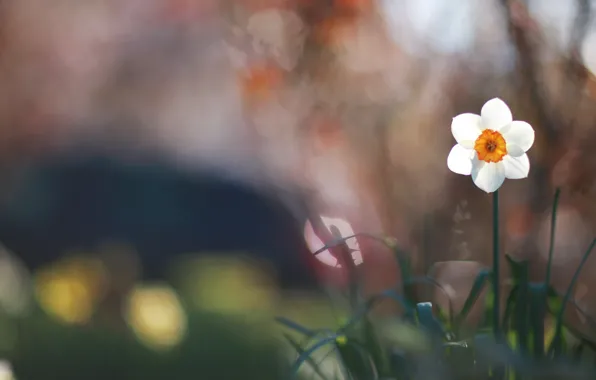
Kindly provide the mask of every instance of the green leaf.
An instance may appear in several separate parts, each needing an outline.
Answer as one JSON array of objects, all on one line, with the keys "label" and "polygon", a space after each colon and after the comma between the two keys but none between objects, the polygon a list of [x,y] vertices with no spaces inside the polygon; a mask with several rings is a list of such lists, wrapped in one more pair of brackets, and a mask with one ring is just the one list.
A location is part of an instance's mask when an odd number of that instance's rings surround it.
[{"label": "green leaf", "polygon": [[487,293],[484,302],[485,309],[484,310],[484,316],[482,321],[478,329],[492,328],[493,308],[494,298],[494,294],[492,286],[487,288]]},{"label": "green leaf", "polygon": [[461,311],[457,317],[455,322],[456,330],[459,330],[459,326],[463,323],[465,319],[476,302],[487,283],[490,276],[490,271],[483,269],[477,275],[472,287],[471,291],[466,299]]},{"label": "green leaf", "polygon": [[315,352],[324,347],[331,344],[335,344],[338,335],[334,334],[334,335],[327,337],[323,338],[318,341],[312,346],[306,350],[301,353],[298,358],[294,363],[291,369],[291,377],[294,378],[297,376],[298,371],[302,365],[304,363],[310,359],[312,359],[312,356]]},{"label": "green leaf", "polygon": [[432,303],[428,302],[418,303],[416,307],[417,310],[418,320],[421,326],[425,328],[434,338],[441,338],[441,339],[445,336],[445,332],[442,326],[438,320],[434,317],[432,307]]},{"label": "green leaf", "polygon": [[558,207],[561,190],[559,187],[555,191],[551,216],[550,236],[548,258],[546,272],[545,280],[547,288],[550,284],[551,275],[553,254],[554,248],[555,233],[557,214]]},{"label": "green leaf", "polygon": [[314,337],[318,332],[307,328],[303,326],[284,317],[276,317],[275,320],[279,323],[308,337]]},{"label": "green leaf", "polygon": [[411,277],[408,281],[410,285],[408,286],[412,286],[415,284],[426,284],[431,285],[442,291],[448,300],[449,308],[448,314],[450,319],[449,324],[453,325],[454,321],[453,320],[453,308],[451,299],[450,295],[444,287],[438,282],[434,279],[428,276],[418,276],[416,277]]},{"label": "green leaf", "polygon": [[358,233],[344,237],[337,237],[333,240],[322,247],[313,253],[315,256],[325,251],[346,243],[347,240],[357,238],[367,238],[378,241],[384,244],[388,245],[388,239],[368,233]]},{"label": "green leaf", "polygon": [[526,260],[522,261],[518,261],[508,255],[505,255],[507,261],[509,265],[511,271],[511,275],[514,285],[518,284],[522,281],[527,281],[527,277],[528,261]]},{"label": "green leaf", "polygon": [[409,302],[400,295],[393,289],[389,289],[370,297],[366,302],[350,319],[339,331],[344,332],[360,322],[364,318],[365,318],[378,302],[384,299],[389,298],[395,301],[404,308],[406,315],[405,314],[406,319],[412,319],[414,315],[414,307],[408,303]]},{"label": "green leaf", "polygon": [[393,373],[395,377],[401,380],[408,380],[412,378],[413,367],[411,362],[405,352],[398,350],[393,350],[390,354],[391,368]]},{"label": "green leaf", "polygon": [[381,343],[378,338],[374,327],[367,315],[362,321],[363,325],[363,330],[365,346],[366,349],[370,354],[374,363],[379,370],[380,375],[384,376],[388,375],[389,368],[389,364],[386,359],[387,358],[386,353]]},{"label": "green leaf", "polygon": [[556,318],[556,322],[555,334],[551,345],[548,350],[549,357],[552,353],[556,357],[561,354],[562,346],[562,330],[565,308],[568,302],[570,301],[572,292],[578,279],[582,269],[593,250],[596,245],[596,239],[594,239],[583,256],[572,278],[562,301],[562,305]]},{"label": "green leaf", "polygon": [[405,253],[400,250],[396,250],[395,255],[400,269],[402,282],[402,290],[405,297],[409,304],[416,304],[416,299],[413,284],[411,281],[412,276],[411,263],[409,258]]},{"label": "green leaf", "polygon": [[504,333],[515,327],[514,326],[515,322],[512,318],[513,312],[516,304],[518,289],[518,285],[514,285],[510,291],[507,298],[505,305],[504,315],[503,320]]},{"label": "green leaf", "polygon": [[514,309],[514,326],[516,333],[520,351],[525,354],[529,354],[529,331],[530,327],[528,318],[529,312],[528,306],[529,304],[529,271],[528,262],[526,261],[519,264],[519,270],[517,282],[517,290]]},{"label": "green leaf", "polygon": [[374,362],[367,352],[366,348],[360,345],[360,343],[348,338],[346,344],[337,345],[337,349],[341,356],[343,362],[350,375],[355,379],[371,379],[378,378],[377,370]]},{"label": "green leaf", "polygon": [[547,299],[547,285],[544,283],[531,283],[529,287],[530,302],[529,306],[530,312],[530,322],[533,340],[533,353],[536,358],[540,358],[544,356],[544,350],[545,328],[544,323]]},{"label": "green leaf", "polygon": [[414,308],[412,304],[405,298],[399,294],[393,289],[388,289],[372,296],[367,300],[365,307],[366,312],[370,311],[378,302],[384,299],[389,298],[397,302],[404,310],[406,319],[408,319],[413,316],[414,312]]},{"label": "green leaf", "polygon": [[[299,343],[294,340],[291,336],[285,333],[283,335],[285,338],[290,344],[297,352],[299,356],[304,354],[304,350]],[[311,356],[306,356],[306,361],[313,369],[318,376],[322,379],[326,379],[326,377],[323,373],[319,367],[319,365],[313,360]]]}]

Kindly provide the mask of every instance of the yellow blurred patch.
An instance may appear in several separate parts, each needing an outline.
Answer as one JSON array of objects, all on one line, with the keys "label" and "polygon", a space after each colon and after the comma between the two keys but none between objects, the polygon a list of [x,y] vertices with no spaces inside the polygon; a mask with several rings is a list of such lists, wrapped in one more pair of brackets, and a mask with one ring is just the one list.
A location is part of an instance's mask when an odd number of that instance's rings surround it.
[{"label": "yellow blurred patch", "polygon": [[50,315],[65,323],[81,324],[86,322],[90,319],[105,288],[106,274],[103,266],[100,261],[82,256],[78,256],[62,260],[38,272],[35,277],[35,293],[40,306]]},{"label": "yellow blurred patch", "polygon": [[164,285],[154,285],[152,286],[140,286],[135,288],[129,296],[126,308],[126,318],[129,324],[139,339],[148,346],[155,349],[167,349],[175,346],[181,342],[185,335],[187,330],[187,316],[176,293],[171,287]]},{"label": "yellow blurred patch", "polygon": [[267,270],[260,264],[241,258],[224,258],[204,256],[200,258],[192,258],[180,263],[177,276],[182,282],[182,287],[191,300],[194,306],[199,309],[230,314],[262,313],[269,314],[273,312],[275,302],[278,296],[277,288]]}]

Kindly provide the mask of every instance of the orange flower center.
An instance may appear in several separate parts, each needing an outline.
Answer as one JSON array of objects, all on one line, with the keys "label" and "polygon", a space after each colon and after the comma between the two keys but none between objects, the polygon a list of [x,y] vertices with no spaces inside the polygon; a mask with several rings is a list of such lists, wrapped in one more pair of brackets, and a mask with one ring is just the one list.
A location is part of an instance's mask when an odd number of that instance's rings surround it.
[{"label": "orange flower center", "polygon": [[487,129],[482,132],[482,134],[476,139],[474,148],[478,155],[479,160],[482,160],[486,162],[491,162],[495,163],[501,161],[507,153],[506,142],[502,135],[499,132]]}]

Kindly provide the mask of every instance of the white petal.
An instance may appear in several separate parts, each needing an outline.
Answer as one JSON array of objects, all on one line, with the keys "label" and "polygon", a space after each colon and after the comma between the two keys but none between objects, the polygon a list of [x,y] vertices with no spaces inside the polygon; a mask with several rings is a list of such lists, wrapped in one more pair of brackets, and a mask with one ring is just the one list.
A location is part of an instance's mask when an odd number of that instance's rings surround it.
[{"label": "white petal", "polygon": [[466,175],[470,175],[472,170],[472,159],[475,151],[466,148],[458,144],[456,144],[452,149],[449,154],[447,161],[448,168],[452,171],[458,174]]},{"label": "white petal", "polygon": [[528,177],[530,167],[530,163],[527,155],[525,153],[518,157],[514,157],[507,155],[504,157],[502,162],[505,170],[505,174],[506,178],[511,179],[520,179]]},{"label": "white petal", "polygon": [[525,154],[525,150],[520,147],[520,146],[515,144],[511,144],[507,143],[506,147],[507,151],[507,154],[514,157],[518,157],[524,154]]},{"label": "white petal", "polygon": [[505,179],[505,171],[502,162],[496,163],[488,163],[474,159],[473,161],[472,178],[476,186],[487,193],[491,193],[497,190],[503,183]]},{"label": "white petal", "polygon": [[494,98],[485,103],[481,110],[482,126],[485,129],[491,129],[497,131],[502,128],[506,126],[512,122],[512,114],[509,108],[504,101],[498,98]]},{"label": "white petal", "polygon": [[[507,150],[509,151],[510,144],[515,145],[522,149],[524,153],[530,149],[534,142],[535,136],[534,130],[528,123],[521,121],[513,121],[508,125],[500,130],[507,144]],[[510,153],[511,155],[516,156],[515,154]]]},{"label": "white petal", "polygon": [[475,141],[480,135],[482,131],[481,119],[480,115],[469,113],[464,113],[453,118],[451,126],[452,133],[455,139],[458,143],[467,147],[472,148]]}]

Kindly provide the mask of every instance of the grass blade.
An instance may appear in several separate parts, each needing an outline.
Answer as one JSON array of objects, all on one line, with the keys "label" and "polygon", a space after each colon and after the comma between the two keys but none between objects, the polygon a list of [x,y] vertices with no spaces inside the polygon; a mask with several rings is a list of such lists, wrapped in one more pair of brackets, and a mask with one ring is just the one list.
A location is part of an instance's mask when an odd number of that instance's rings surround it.
[{"label": "grass blade", "polygon": [[529,288],[530,302],[529,306],[530,310],[530,323],[532,328],[533,344],[533,351],[534,357],[539,358],[544,357],[544,347],[545,327],[544,323],[546,308],[546,304],[547,288],[545,284],[541,283],[537,284],[530,284]]},{"label": "grass blade", "polygon": [[463,305],[462,309],[456,318],[455,325],[457,330],[459,330],[459,327],[463,322],[478,299],[482,291],[483,291],[490,276],[490,271],[483,269],[479,273],[476,277],[471,290]]},{"label": "grass blade", "polygon": [[416,307],[417,310],[418,320],[421,326],[425,328],[431,335],[435,340],[442,339],[445,335],[444,329],[438,320],[434,317],[432,309],[432,304],[429,302],[424,302],[422,303],[418,303]]},{"label": "grass blade", "polygon": [[546,286],[550,286],[551,271],[555,237],[556,221],[557,212],[561,190],[560,188],[557,188],[555,192],[551,216],[550,237],[548,258],[545,278]]},{"label": "grass blade", "polygon": [[298,358],[293,365],[291,369],[291,378],[295,378],[300,368],[304,363],[310,359],[312,359],[312,355],[317,351],[322,348],[330,344],[335,344],[338,335],[333,335],[329,337],[323,338],[318,341],[311,347],[301,353]]},{"label": "grass blade", "polygon": [[376,367],[379,371],[380,375],[384,376],[389,375],[389,364],[386,359],[387,357],[386,353],[378,337],[374,327],[367,315],[363,321],[363,328],[365,347],[367,351],[370,355]]},{"label": "grass blade", "polygon": [[517,292],[515,302],[515,328],[520,351],[524,354],[529,354],[529,345],[528,347],[529,331],[528,309],[529,301],[529,269],[527,261],[519,264],[521,264],[517,287]]},{"label": "grass blade", "polygon": [[372,357],[370,355],[367,349],[354,340],[348,339],[345,344],[337,344],[337,349],[341,356],[343,362],[350,376],[354,379],[378,379],[378,375],[377,368]]},{"label": "grass blade", "polygon": [[307,328],[303,326],[284,317],[276,317],[275,320],[279,323],[310,338],[314,337],[318,332]]},{"label": "grass blade", "polygon": [[[283,335],[284,337],[290,344],[298,354],[299,356],[304,354],[304,350],[299,343],[294,340],[289,334],[284,333]],[[326,376],[323,373],[319,366],[313,359],[310,355],[306,357],[306,362],[312,367],[315,372],[321,379],[326,380]]]},{"label": "grass blade", "polygon": [[560,356],[562,345],[562,328],[565,308],[571,297],[571,294],[579,277],[581,270],[587,261],[596,244],[596,239],[594,239],[583,256],[571,280],[563,299],[561,307],[556,318],[556,323],[555,334],[551,345],[549,348],[549,355]]}]

